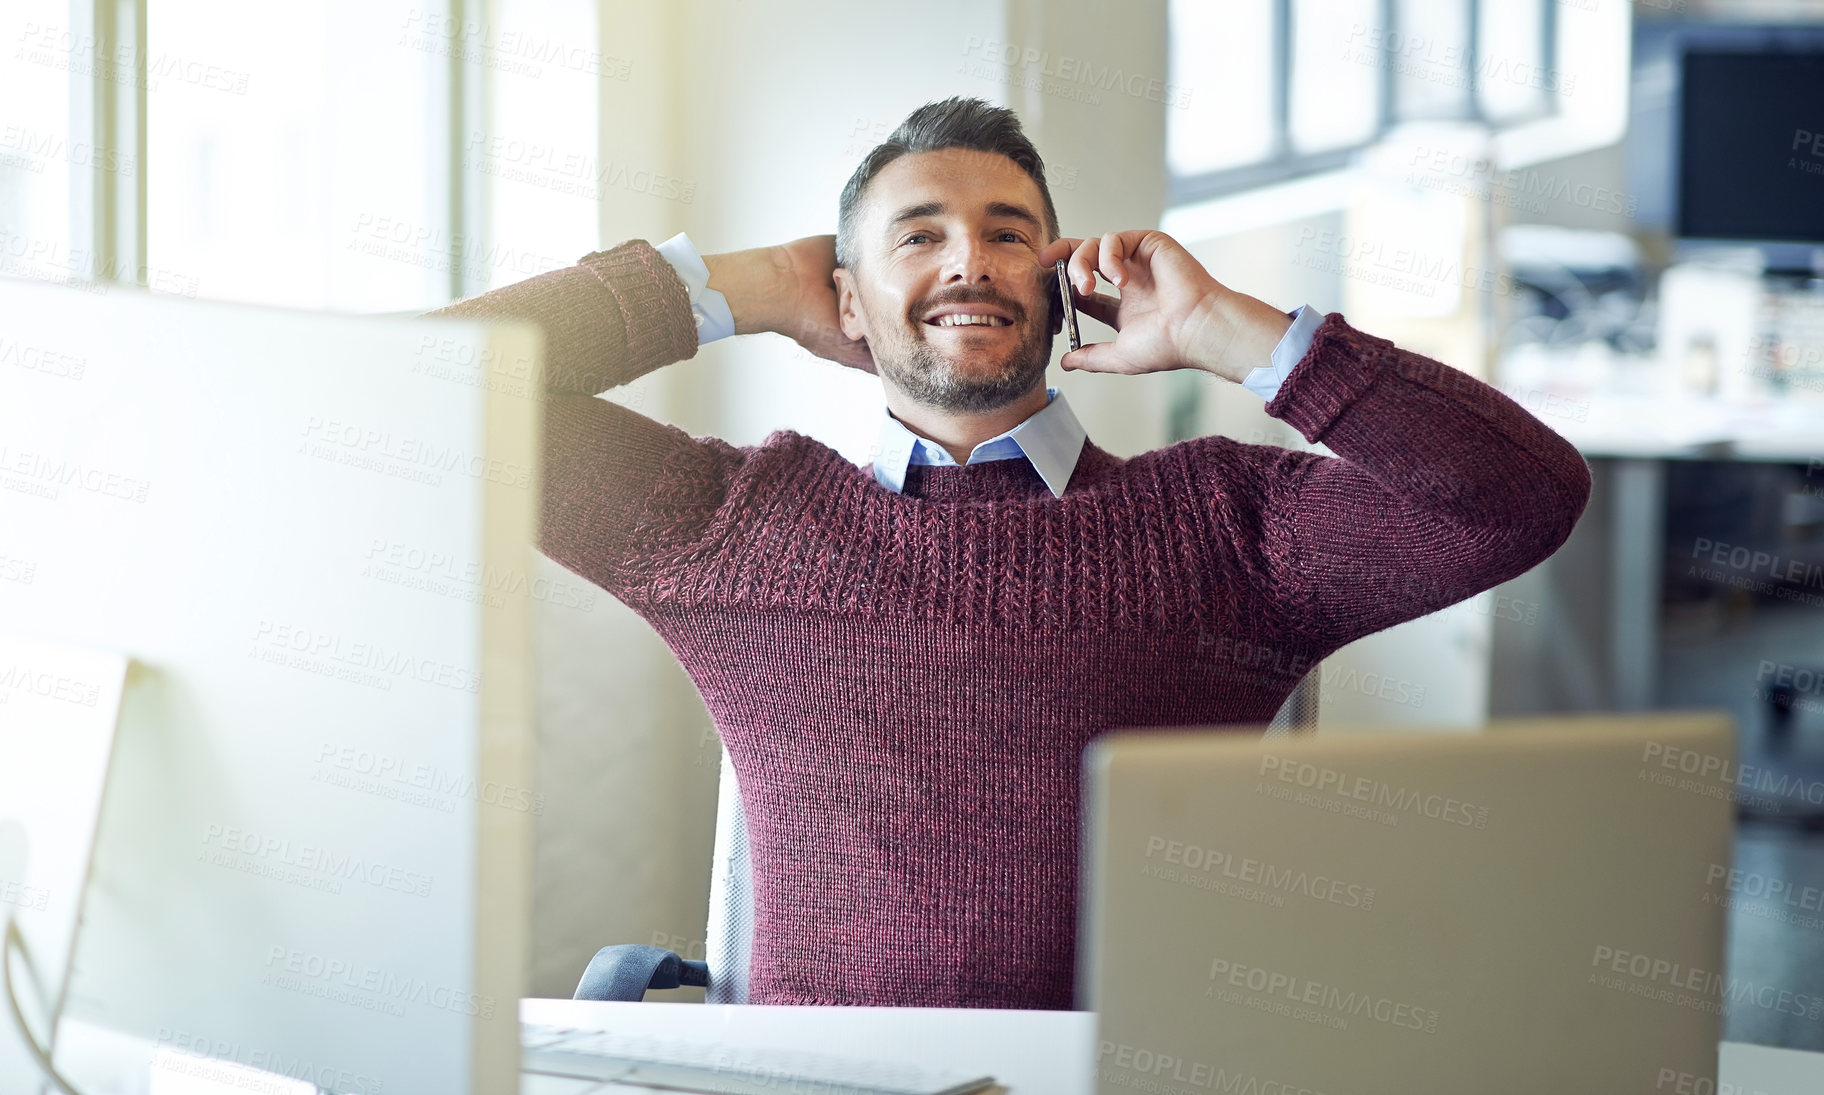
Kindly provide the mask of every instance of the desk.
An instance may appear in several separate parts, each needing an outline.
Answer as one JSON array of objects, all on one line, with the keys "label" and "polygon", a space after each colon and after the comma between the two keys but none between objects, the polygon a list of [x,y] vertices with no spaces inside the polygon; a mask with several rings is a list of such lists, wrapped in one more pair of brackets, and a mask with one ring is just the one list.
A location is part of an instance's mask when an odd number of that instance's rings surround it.
[{"label": "desk", "polygon": [[[937,1062],[963,1071],[993,1075],[1011,1094],[1090,1095],[1094,1055],[1094,1016],[1087,1012],[992,1009],[890,1008],[829,1008],[796,1006],[640,1004],[531,999],[521,1001],[521,1022],[659,1036],[713,1037],[732,1046],[789,1049],[874,1057],[885,1061],[924,1064]],[[657,1090],[632,1085],[608,1084],[526,1075],[521,1095],[580,1095],[584,1092]]]},{"label": "desk", "polygon": [[[669,1037],[715,1036],[727,1044],[827,1052],[866,1053],[886,1060],[945,1064],[995,1075],[1009,1095],[1091,1095],[1095,1046],[1093,1016],[1086,1012],[902,1008],[836,1008],[589,1002],[529,998],[520,1002],[521,1021]],[[145,1095],[155,1044],[67,1018],[61,1027],[59,1055],[71,1078],[88,1095]],[[1815,1095],[1824,1089],[1824,1054],[1723,1042],[1719,1059],[1722,1090],[1748,1095]],[[601,1095],[653,1088],[526,1074],[521,1095]],[[179,1092],[182,1087],[160,1085],[160,1092]]]},{"label": "desk", "polygon": [[1614,503],[1609,527],[1611,640],[1610,649],[1614,680],[1613,707],[1623,712],[1653,709],[1658,687],[1658,647],[1665,504],[1665,461],[1681,459],[1787,462],[1824,461],[1824,411],[1810,404],[1787,401],[1745,406],[1710,399],[1596,392],[1573,401],[1576,415],[1542,418],[1588,458],[1612,458]]},{"label": "desk", "polygon": [[[734,1044],[832,1052],[866,1052],[892,1061],[935,1062],[994,1074],[1010,1095],[1093,1095],[1094,1016],[1084,1012],[949,1009],[841,1008],[608,1003],[529,999],[521,1002],[521,1021],[679,1037],[713,1034]],[[1824,1055],[1726,1042],[1721,1045],[1719,1090],[1749,1095],[1815,1095],[1824,1090]],[[644,1087],[528,1075],[522,1088],[523,1095],[608,1095],[612,1092],[657,1090]]]}]

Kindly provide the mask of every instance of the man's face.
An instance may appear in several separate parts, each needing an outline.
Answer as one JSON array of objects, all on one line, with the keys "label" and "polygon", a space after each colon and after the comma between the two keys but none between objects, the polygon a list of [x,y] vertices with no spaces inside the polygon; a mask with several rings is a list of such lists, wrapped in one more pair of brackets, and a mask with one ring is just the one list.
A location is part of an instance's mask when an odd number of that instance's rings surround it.
[{"label": "man's face", "polygon": [[901,156],[873,178],[865,195],[854,242],[856,268],[836,270],[841,324],[847,337],[866,339],[880,375],[920,404],[948,412],[983,412],[1009,405],[1042,383],[1058,322],[1051,304],[1056,277],[1036,259],[1049,240],[1039,188],[1018,165],[1007,157],[958,148]]}]

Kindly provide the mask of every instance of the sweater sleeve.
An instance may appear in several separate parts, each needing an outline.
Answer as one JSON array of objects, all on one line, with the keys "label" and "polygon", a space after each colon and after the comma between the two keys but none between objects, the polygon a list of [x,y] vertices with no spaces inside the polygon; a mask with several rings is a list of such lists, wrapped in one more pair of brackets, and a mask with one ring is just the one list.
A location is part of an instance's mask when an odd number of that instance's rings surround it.
[{"label": "sweater sleeve", "polygon": [[1587,504],[1592,483],[1588,466],[1576,448],[1503,393],[1462,371],[1351,328],[1338,312],[1324,318],[1309,349],[1264,409],[1337,455],[1327,456],[1261,446],[1242,489],[1258,498],[1253,570],[1281,627],[1325,650],[1456,603],[1532,569],[1563,545]]},{"label": "sweater sleeve", "polygon": [[694,356],[699,345],[686,287],[674,269],[647,241],[635,239],[583,257],[575,266],[549,272],[439,308],[428,316],[531,321],[542,327],[545,338],[541,378],[543,487],[537,547],[555,561],[626,602],[634,588],[681,558],[701,536],[726,497],[729,481],[744,459],[744,452],[716,438],[698,438],[596,396],[667,364]]}]

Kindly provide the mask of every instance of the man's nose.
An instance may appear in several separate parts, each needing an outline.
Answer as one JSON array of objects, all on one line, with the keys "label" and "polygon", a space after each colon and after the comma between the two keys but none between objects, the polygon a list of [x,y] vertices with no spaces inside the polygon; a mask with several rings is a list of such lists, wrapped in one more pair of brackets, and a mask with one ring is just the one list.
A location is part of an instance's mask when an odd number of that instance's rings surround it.
[{"label": "man's nose", "polygon": [[991,252],[981,240],[966,236],[957,236],[952,239],[945,250],[941,275],[946,284],[955,283],[976,284],[992,282],[997,275],[992,269]]}]

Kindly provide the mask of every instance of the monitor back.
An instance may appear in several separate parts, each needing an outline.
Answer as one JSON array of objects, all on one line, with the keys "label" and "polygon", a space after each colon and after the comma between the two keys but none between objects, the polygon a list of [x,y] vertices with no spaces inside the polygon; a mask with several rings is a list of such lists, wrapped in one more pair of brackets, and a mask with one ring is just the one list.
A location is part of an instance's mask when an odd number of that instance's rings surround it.
[{"label": "monitor back", "polygon": [[0,580],[0,619],[9,632],[120,651],[132,658],[70,979],[67,1015],[192,1051],[310,1080],[332,1092],[514,1091],[529,900],[531,693],[528,568],[538,500],[536,393],[493,382],[511,361],[538,375],[539,333],[525,326],[326,315],[182,300],[117,289],[0,281],[0,556],[31,580]]},{"label": "monitor back", "polygon": [[1423,1095],[1656,1090],[1715,1076],[1721,1013],[1736,990],[1723,974],[1724,912],[1715,881],[1731,864],[1733,737],[1728,715],[1706,714],[1494,722],[1485,733],[1369,732],[1281,742],[1225,731],[1115,734],[1093,743],[1086,760],[1090,825],[1080,1005],[1099,1011],[1098,1092],[1275,1090]]}]

